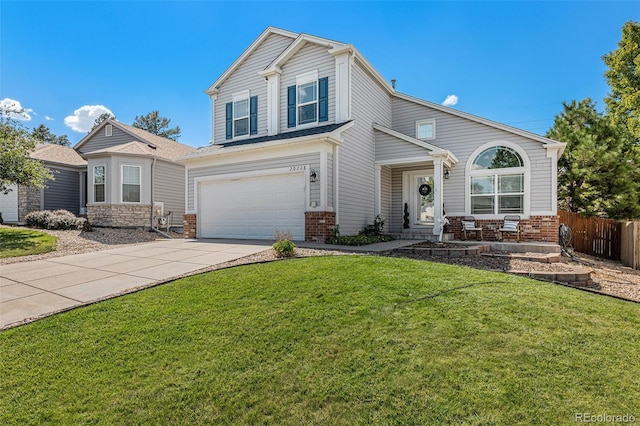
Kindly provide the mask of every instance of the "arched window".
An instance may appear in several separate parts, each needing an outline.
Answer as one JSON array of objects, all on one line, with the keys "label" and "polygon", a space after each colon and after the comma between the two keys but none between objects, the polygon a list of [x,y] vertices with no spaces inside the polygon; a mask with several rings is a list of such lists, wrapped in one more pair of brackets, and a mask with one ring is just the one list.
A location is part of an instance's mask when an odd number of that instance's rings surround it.
[{"label": "arched window", "polygon": [[490,215],[524,213],[525,181],[525,164],[521,155],[514,149],[508,146],[496,145],[483,150],[474,158],[470,168],[470,213],[478,215],[486,214]]}]

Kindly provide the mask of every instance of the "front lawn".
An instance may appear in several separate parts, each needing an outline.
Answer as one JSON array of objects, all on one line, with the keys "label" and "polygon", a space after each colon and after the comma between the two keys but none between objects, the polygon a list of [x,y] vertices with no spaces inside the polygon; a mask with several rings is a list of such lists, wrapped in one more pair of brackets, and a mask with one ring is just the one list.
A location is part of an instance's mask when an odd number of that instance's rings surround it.
[{"label": "front lawn", "polygon": [[233,268],[192,277],[55,316],[0,333],[0,424],[345,424],[574,424],[576,413],[640,415],[640,332],[640,306],[551,284],[457,266],[383,257],[340,256],[299,259]]},{"label": "front lawn", "polygon": [[23,229],[2,227],[0,230],[0,258],[14,257],[46,253],[55,250],[57,238],[53,236],[37,231]]}]

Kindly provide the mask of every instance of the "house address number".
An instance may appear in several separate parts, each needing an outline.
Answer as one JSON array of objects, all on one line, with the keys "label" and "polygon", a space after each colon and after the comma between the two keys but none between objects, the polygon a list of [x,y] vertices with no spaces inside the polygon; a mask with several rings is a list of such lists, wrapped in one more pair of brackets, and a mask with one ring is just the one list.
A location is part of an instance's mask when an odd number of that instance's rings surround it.
[{"label": "house address number", "polygon": [[301,166],[292,166],[290,167],[290,171],[302,171],[306,170],[307,165],[303,165]]}]

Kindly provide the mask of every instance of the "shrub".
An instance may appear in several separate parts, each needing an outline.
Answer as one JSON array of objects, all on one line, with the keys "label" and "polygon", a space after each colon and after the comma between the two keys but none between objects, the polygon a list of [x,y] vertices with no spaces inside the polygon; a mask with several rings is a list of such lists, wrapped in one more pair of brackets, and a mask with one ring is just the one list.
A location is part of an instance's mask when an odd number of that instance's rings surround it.
[{"label": "shrub", "polygon": [[272,246],[274,250],[277,257],[290,257],[295,255],[295,251],[296,245],[291,241],[293,237],[290,231],[282,231],[276,230],[275,234],[275,238],[276,242]]},{"label": "shrub", "polygon": [[84,218],[77,217],[72,213],[66,210],[59,210],[51,211],[46,210],[33,212],[26,215],[25,220],[29,227],[44,229],[64,230],[75,229],[81,229],[85,230],[88,226],[87,220]]},{"label": "shrub", "polygon": [[377,215],[372,224],[367,225],[356,235],[340,235],[339,227],[337,224],[333,229],[331,235],[326,239],[325,243],[330,244],[357,246],[366,245],[380,242],[384,242],[394,240],[391,236],[382,234],[385,222],[380,215]]}]

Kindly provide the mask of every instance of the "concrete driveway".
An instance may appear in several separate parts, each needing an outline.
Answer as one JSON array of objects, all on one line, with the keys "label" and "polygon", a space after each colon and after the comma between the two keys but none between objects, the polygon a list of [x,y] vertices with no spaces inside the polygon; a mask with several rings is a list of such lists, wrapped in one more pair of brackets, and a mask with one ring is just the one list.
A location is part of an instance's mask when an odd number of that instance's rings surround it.
[{"label": "concrete driveway", "polygon": [[108,250],[0,266],[0,329],[7,328],[62,311],[106,299],[141,288],[151,286],[222,263],[257,253],[270,248],[269,241],[215,240],[176,240],[160,240],[143,244]]}]

